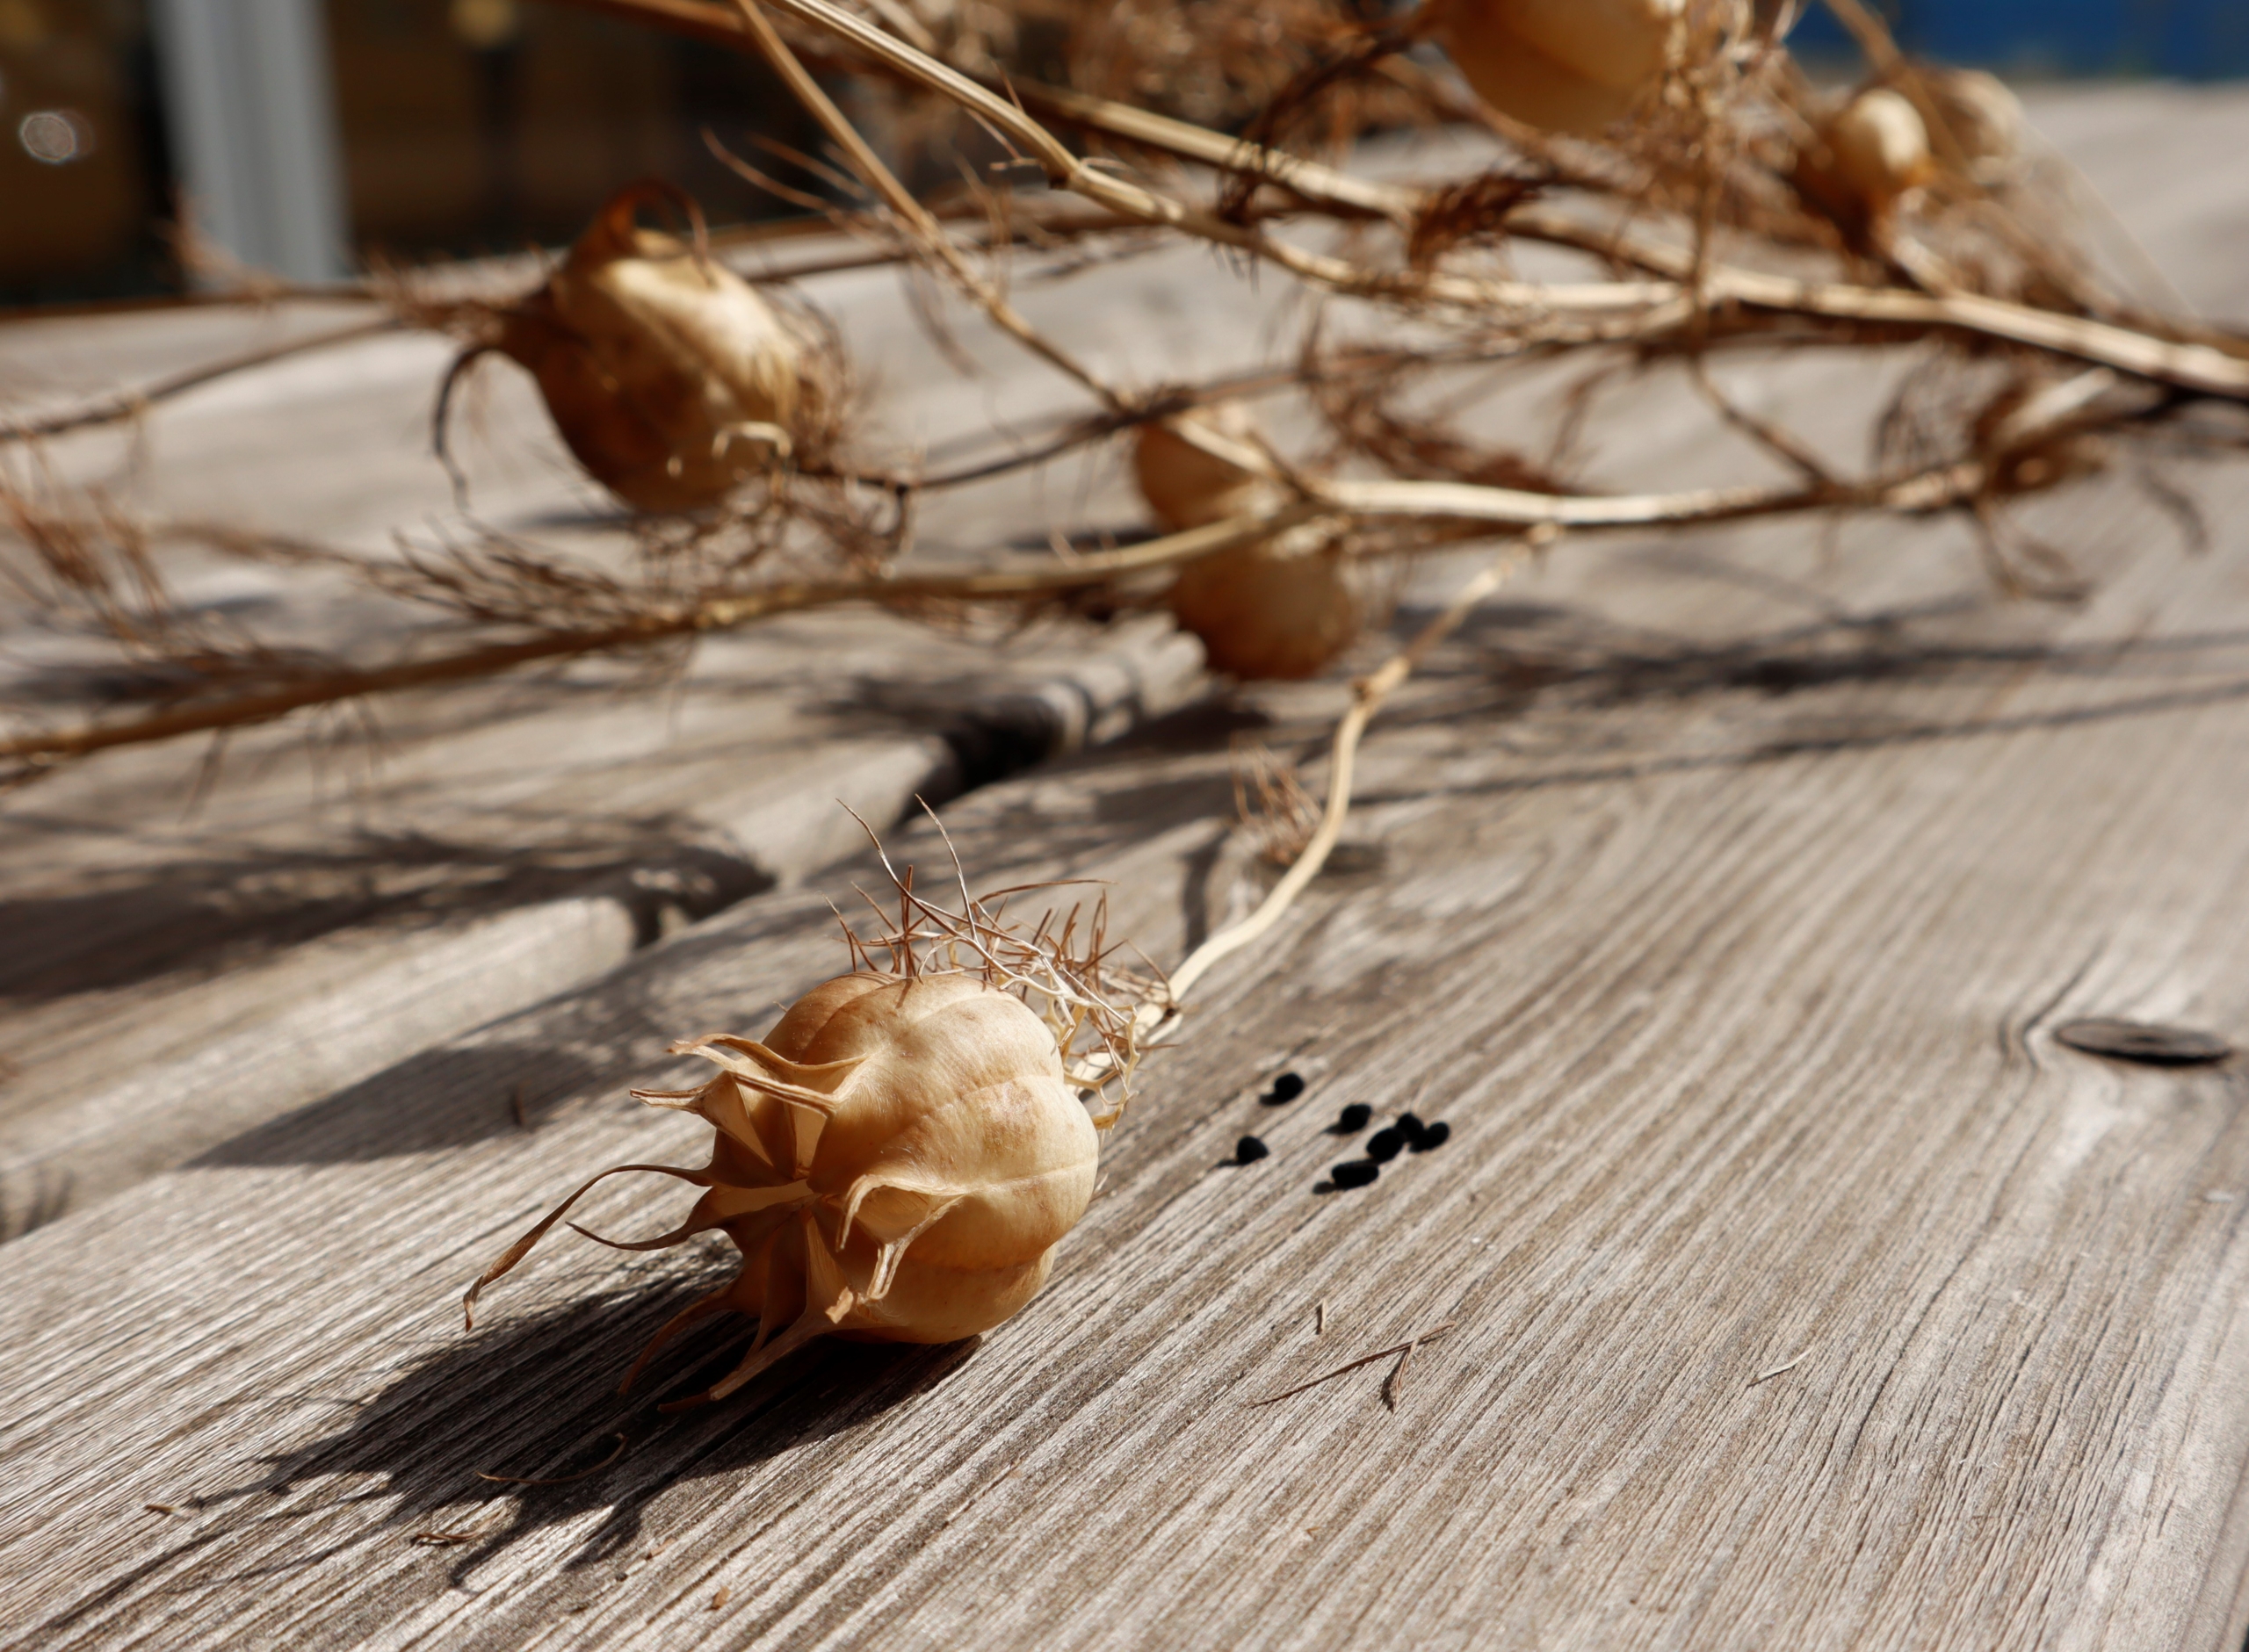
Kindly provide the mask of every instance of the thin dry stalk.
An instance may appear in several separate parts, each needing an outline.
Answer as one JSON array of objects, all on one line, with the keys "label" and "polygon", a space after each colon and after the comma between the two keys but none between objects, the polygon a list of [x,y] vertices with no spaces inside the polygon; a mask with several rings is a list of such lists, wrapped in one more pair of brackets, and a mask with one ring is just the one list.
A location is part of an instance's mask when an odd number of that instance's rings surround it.
[{"label": "thin dry stalk", "polygon": [[[1333,737],[1327,787],[1319,825],[1299,857],[1255,910],[1240,921],[1210,936],[1172,972],[1169,985],[1175,1006],[1214,964],[1266,934],[1320,871],[1338,840],[1349,810],[1356,753],[1366,727],[1385,700],[1406,682],[1421,661],[1554,536],[1551,530],[1534,531],[1497,555],[1399,652],[1352,685],[1352,703]],[[1173,1006],[1148,1006],[1142,1012],[1153,1028],[1175,1010]]]},{"label": "thin dry stalk", "polygon": [[879,195],[900,225],[925,254],[943,266],[959,287],[983,308],[994,324],[1113,407],[1124,405],[1120,398],[1073,356],[1041,335],[958,250],[933,216],[903,186],[809,73],[760,11],[760,0],[733,0],[742,26],[761,53],[848,156],[856,173]]},{"label": "thin dry stalk", "polygon": [[893,609],[936,602],[1019,604],[1105,584],[1123,576],[1171,567],[1254,541],[1319,515],[1313,506],[1291,505],[1059,565],[984,570],[964,574],[833,581],[784,581],[589,629],[560,630],[365,668],[337,667],[315,661],[296,676],[248,692],[192,702],[134,718],[100,721],[0,739],[0,760],[47,762],[123,746],[270,721],[294,711],[387,692],[487,678],[532,665],[596,654],[633,652],[736,628],[780,615],[856,603]]},{"label": "thin dry stalk", "polygon": [[137,387],[104,396],[73,409],[24,420],[0,420],[0,444],[47,438],[84,429],[136,419],[156,405],[221,379],[297,357],[401,330],[402,323],[394,317],[385,316],[227,356]]},{"label": "thin dry stalk", "polygon": [[1456,1321],[1446,1321],[1414,1337],[1348,1361],[1292,1388],[1246,1403],[1252,1408],[1276,1403],[1351,1372],[1393,1355],[1407,1354],[1415,1347],[1436,1339],[1457,1324]]}]

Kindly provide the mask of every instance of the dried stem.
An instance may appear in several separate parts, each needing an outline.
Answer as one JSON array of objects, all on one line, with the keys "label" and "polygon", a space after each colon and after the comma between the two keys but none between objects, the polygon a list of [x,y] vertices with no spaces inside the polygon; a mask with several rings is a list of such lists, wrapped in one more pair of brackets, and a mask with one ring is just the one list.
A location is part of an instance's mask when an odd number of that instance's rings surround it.
[{"label": "dried stem", "polygon": [[50,437],[78,429],[134,419],[154,406],[221,379],[293,357],[400,330],[403,323],[387,316],[224,357],[142,386],[117,392],[79,408],[29,420],[0,422],[0,444]]},{"label": "dried stem", "polygon": [[1152,1005],[1144,1011],[1153,1024],[1163,1019],[1212,965],[1265,934],[1319,873],[1338,840],[1349,807],[1356,751],[1368,725],[1387,697],[1407,681],[1420,662],[1487,597],[1505,584],[1533,553],[1553,539],[1553,529],[1544,527],[1504,550],[1462,588],[1450,602],[1399,653],[1352,685],[1352,703],[1334,734],[1327,784],[1320,824],[1301,855],[1252,914],[1207,938],[1170,974],[1170,1005]]},{"label": "dried stem", "polygon": [[261,691],[196,702],[134,719],[20,736],[0,742],[0,760],[50,761],[122,746],[271,720],[296,711],[375,694],[492,676],[523,666],[601,653],[632,650],[676,638],[729,630],[779,615],[854,603],[893,607],[939,602],[1016,602],[1102,584],[1129,574],[1173,566],[1263,537],[1319,513],[1298,504],[1268,514],[1240,517],[1058,566],[980,571],[965,574],[826,581],[779,581],[743,593],[714,596],[677,612],[653,614],[597,629],[567,630],[366,669],[318,672]]},{"label": "dried stem", "polygon": [[980,305],[997,326],[1114,408],[1124,405],[1121,398],[1074,357],[1039,333],[965,258],[924,206],[901,184],[808,72],[763,15],[758,0],[733,0],[742,25],[758,49],[849,158],[854,170],[879,195],[917,243],[941,263],[962,289]]},{"label": "dried stem", "polygon": [[1278,1403],[1344,1374],[1393,1355],[1408,1353],[1418,1345],[1435,1340],[1456,1325],[1456,1321],[1446,1321],[1418,1335],[1346,1362],[1289,1389],[1247,1403],[1253,1408]]},{"label": "dried stem", "polygon": [[[550,630],[540,635],[369,668],[321,670],[257,691],[193,702],[134,719],[92,724],[0,739],[0,761],[51,761],[105,749],[272,720],[294,711],[378,694],[493,676],[532,664],[643,648],[666,641],[732,630],[789,613],[857,604],[897,609],[945,603],[1010,604],[1111,584],[1127,575],[1175,567],[1286,531],[1298,524],[1341,517],[1443,519],[1527,529],[1611,530],[1712,523],[1873,504],[1900,509],[1929,510],[1973,497],[1987,480],[1986,466],[1973,460],[1856,487],[1721,488],[1646,495],[1549,495],[1463,483],[1300,480],[1308,495],[1282,506],[1060,564],[966,573],[828,581],[783,581],[597,627]],[[1416,546],[1400,543],[1385,553],[1410,554]]]}]

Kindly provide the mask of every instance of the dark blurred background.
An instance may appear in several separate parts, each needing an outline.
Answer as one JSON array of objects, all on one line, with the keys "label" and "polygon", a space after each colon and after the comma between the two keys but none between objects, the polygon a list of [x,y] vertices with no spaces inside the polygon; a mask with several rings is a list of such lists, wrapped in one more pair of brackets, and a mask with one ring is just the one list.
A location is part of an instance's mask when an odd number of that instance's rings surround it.
[{"label": "dark blurred background", "polygon": [[[168,227],[184,201],[206,241],[241,261],[303,281],[339,276],[370,258],[506,251],[567,240],[611,188],[648,173],[674,177],[728,219],[760,210],[755,196],[710,157],[698,134],[706,125],[734,143],[752,127],[796,131],[796,113],[761,68],[737,55],[532,0],[0,0],[0,306],[129,296],[179,285],[179,260]],[[1889,8],[1905,44],[1930,56],[2032,76],[2149,75],[2203,79],[2249,73],[2249,0],[1906,0]],[[1807,55],[1844,52],[1843,38],[1816,9],[1797,40]]]},{"label": "dark blurred background", "polygon": [[712,158],[699,134],[707,124],[734,144],[771,109],[794,127],[795,109],[762,67],[735,54],[531,0],[0,0],[0,305],[129,296],[178,285],[178,262],[169,226],[184,202],[203,235],[238,259],[303,281],[338,276],[368,258],[506,251],[568,240],[612,187],[659,173],[741,217],[753,193]]}]

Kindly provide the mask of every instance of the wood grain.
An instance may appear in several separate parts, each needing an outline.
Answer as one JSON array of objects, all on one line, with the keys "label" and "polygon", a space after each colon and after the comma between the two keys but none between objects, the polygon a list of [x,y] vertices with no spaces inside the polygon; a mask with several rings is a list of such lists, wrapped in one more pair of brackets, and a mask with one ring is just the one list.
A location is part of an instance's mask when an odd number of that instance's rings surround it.
[{"label": "wood grain", "polygon": [[[725,1266],[719,1249],[641,1257],[554,1241],[460,1331],[459,1290],[546,1203],[602,1164],[691,1156],[698,1132],[620,1093],[673,1072],[663,1042],[712,1025],[753,1030],[842,959],[817,891],[775,891],[658,941],[602,982],[459,1036],[0,1250],[1,1633],[25,1644],[407,1646],[2232,1648],[2248,1628],[2249,1128],[2239,1069],[2132,1069],[2067,1050],[2051,1029],[2099,1014],[2249,1034],[2249,476],[2214,465],[2194,473],[2218,539],[2194,558],[2123,480],[2073,493],[2049,516],[2100,589],[2080,610],[1996,602],[1957,534],[1887,526],[1849,533],[1836,555],[1803,528],[1564,548],[1451,646],[1375,727],[1347,851],[1262,949],[1225,963],[1104,1152],[1103,1187],[1040,1299],[976,1344],[929,1350],[831,1345],[784,1364],[727,1405],[663,1418],[652,1404],[725,1368],[743,1329],[711,1326],[624,1402],[610,1388],[648,1331]],[[1228,821],[1231,738],[1310,745],[1340,698],[1321,683],[1198,706],[1124,740],[964,797],[947,821],[979,879],[1103,876],[1124,931],[1168,959],[1264,886]],[[1350,1146],[1327,1128],[1350,1099],[1448,1121],[1454,1138],[1352,1194],[1314,1191]],[[1263,1408],[1246,1403],[1448,1320],[1385,1409],[1378,1365]],[[621,1236],[659,1230],[680,1197],[620,1187],[588,1220]],[[574,1484],[525,1489],[476,1477],[573,1474],[624,1434],[622,1458]],[[1312,1080],[1293,1105],[1256,1100],[1284,1067]],[[1250,1168],[1226,1162],[1248,1130],[1275,1150]],[[519,1080],[539,1101],[520,1130],[508,1104]]]}]

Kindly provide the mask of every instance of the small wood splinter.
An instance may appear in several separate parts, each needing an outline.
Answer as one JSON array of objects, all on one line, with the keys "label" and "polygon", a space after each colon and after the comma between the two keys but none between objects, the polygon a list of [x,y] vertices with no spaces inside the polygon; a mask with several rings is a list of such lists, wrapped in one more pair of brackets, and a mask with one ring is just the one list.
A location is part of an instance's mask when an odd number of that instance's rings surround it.
[{"label": "small wood splinter", "polygon": [[504,1518],[485,1521],[478,1525],[451,1530],[425,1529],[410,1534],[409,1542],[423,1547],[447,1547],[466,1545],[480,1541],[496,1533],[504,1521]]},{"label": "small wood splinter", "polygon": [[[1284,1391],[1246,1403],[1250,1407],[1268,1405],[1291,1397],[1337,1377],[1392,1355],[1406,1354],[1417,1345],[1433,1341],[1455,1326],[1457,1322],[1448,1320],[1419,1335],[1353,1360]],[[1391,1384],[1385,1383],[1386,1396]]]},{"label": "small wood splinter", "polygon": [[1802,1363],[1811,1350],[1808,1348],[1785,1363],[1759,1374],[1751,1379],[1745,1386],[1749,1389],[1792,1371]]}]

